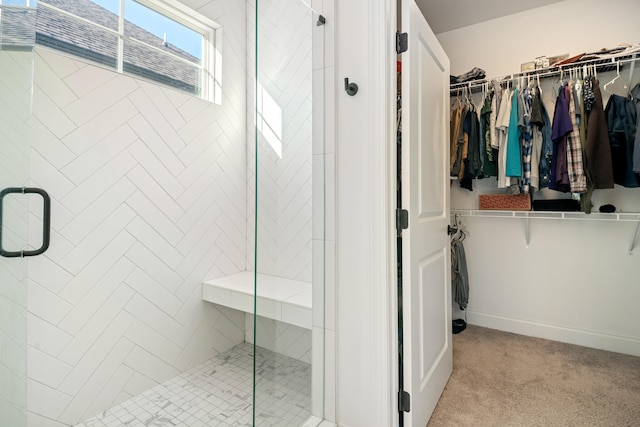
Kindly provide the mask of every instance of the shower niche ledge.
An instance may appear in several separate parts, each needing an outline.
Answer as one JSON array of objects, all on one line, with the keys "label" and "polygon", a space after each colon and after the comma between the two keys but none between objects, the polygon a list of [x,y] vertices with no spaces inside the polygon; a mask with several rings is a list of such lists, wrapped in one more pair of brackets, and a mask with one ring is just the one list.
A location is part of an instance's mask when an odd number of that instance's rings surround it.
[{"label": "shower niche ledge", "polygon": [[[264,274],[257,274],[257,315],[308,329],[312,329],[312,286],[311,282],[298,281]],[[202,291],[202,300],[238,310],[251,313],[254,311],[254,273],[246,271],[231,275],[204,281]]]}]

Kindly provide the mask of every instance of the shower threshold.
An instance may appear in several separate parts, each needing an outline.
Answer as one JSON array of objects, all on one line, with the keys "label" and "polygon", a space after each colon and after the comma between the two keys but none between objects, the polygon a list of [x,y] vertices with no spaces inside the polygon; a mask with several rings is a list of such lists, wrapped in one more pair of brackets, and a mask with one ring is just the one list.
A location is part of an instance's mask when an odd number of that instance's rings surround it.
[{"label": "shower threshold", "polygon": [[[186,426],[190,427],[229,426],[252,426],[253,384],[253,345],[245,342],[232,348],[177,376],[76,425],[76,427],[156,426],[161,427]],[[256,347],[256,426],[300,427],[309,420],[311,409],[311,365],[278,353]]]}]

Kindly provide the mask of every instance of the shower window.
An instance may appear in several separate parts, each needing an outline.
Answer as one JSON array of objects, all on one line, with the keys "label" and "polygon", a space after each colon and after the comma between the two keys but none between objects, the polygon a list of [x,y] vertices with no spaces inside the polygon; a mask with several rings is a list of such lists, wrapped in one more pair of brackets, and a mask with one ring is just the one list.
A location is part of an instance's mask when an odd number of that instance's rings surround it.
[{"label": "shower window", "polygon": [[220,103],[220,51],[218,47],[220,40],[220,27],[212,21],[157,0],[40,0],[37,14],[36,43],[90,60],[125,73],[146,79],[193,94],[207,100]]}]

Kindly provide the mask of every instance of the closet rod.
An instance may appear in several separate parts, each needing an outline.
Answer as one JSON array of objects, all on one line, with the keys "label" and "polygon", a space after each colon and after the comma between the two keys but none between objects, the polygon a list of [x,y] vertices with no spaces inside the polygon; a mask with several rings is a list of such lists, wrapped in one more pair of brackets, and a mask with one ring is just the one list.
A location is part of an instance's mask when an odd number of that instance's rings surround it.
[{"label": "closet rod", "polygon": [[536,70],[521,72],[487,79],[451,84],[450,87],[450,94],[463,89],[467,89],[473,91],[481,89],[486,84],[488,84],[495,80],[500,83],[517,79],[522,77],[547,78],[570,72],[576,70],[581,70],[587,67],[587,70],[595,66],[597,72],[608,72],[616,69],[618,65],[622,66],[633,63],[640,60],[640,52],[635,52],[632,54],[627,54],[616,57],[594,59],[563,65]]}]

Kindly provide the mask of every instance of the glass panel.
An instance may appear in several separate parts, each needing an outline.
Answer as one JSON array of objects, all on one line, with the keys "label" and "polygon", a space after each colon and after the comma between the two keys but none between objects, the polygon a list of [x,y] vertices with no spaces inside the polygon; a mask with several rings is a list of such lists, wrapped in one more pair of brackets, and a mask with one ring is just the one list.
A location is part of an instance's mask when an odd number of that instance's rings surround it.
[{"label": "glass panel", "polygon": [[[115,31],[118,31],[119,15],[119,8],[120,0],[90,0],[80,1],[58,0],[39,0],[40,5],[50,5],[59,9],[88,20]],[[57,26],[58,30],[66,29],[60,21]],[[74,33],[78,35],[83,33]]]},{"label": "glass panel", "polygon": [[324,263],[324,156],[320,150],[314,156],[314,146],[322,147],[322,128],[322,89],[314,90],[314,84],[323,84],[311,70],[322,68],[322,64],[312,63],[323,55],[312,55],[313,48],[321,48],[321,44],[314,43],[313,37],[323,37],[322,29],[316,26],[317,16],[303,0],[261,0],[250,5],[257,8],[254,19],[256,53],[254,66],[255,82],[253,93],[255,110],[254,115],[254,146],[250,148],[249,173],[255,173],[255,221],[253,225],[255,233],[255,311],[253,319],[255,369],[254,378],[254,425],[302,426],[312,415],[322,418],[323,374],[323,351],[321,347],[323,330],[322,301]]},{"label": "glass panel", "polygon": [[203,35],[163,15],[132,0],[125,0],[125,34],[150,45],[164,49],[195,64],[199,64],[202,57],[202,51]]},{"label": "glass panel", "polygon": [[[45,2],[41,1],[37,11],[36,34],[36,40],[39,44],[84,58],[112,68],[117,68],[118,36],[49,8],[42,6]],[[54,3],[49,0],[47,3]]]},{"label": "glass panel", "polygon": [[131,41],[124,41],[124,72],[151,80],[198,95],[200,94],[201,70],[198,66],[190,64],[175,58],[156,49]]},{"label": "glass panel", "polygon": [[[2,42],[0,49],[0,190],[9,187],[21,187],[27,185],[29,166],[31,103],[35,9],[13,8],[2,5],[0,9],[0,35]],[[27,265],[24,258],[0,258],[0,426],[22,427],[26,425],[26,305]],[[26,249],[28,209],[27,197],[17,196],[6,196],[2,208],[2,246],[8,250]]]}]

